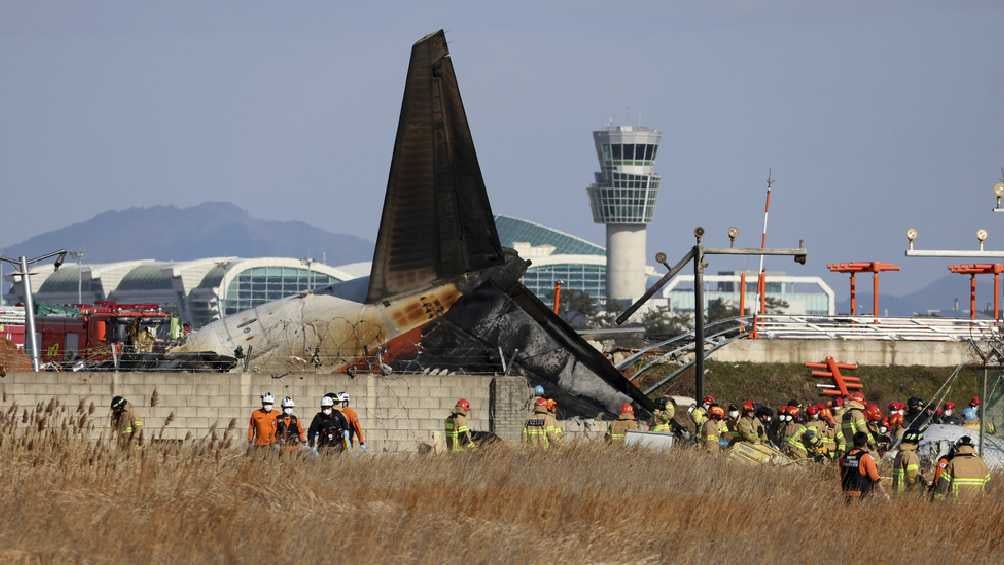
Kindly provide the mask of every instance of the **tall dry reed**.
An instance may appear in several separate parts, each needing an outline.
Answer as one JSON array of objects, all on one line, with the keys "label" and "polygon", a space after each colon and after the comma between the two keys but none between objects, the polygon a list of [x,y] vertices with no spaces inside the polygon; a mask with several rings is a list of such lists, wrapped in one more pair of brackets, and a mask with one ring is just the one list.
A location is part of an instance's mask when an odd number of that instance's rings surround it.
[{"label": "tall dry reed", "polygon": [[83,440],[91,425],[88,412],[51,403],[29,409],[11,407],[0,413],[0,475],[6,488],[6,518],[0,526],[0,557],[3,561],[125,563],[251,562],[290,563],[344,562],[363,563],[619,563],[712,562],[835,563],[851,559],[879,563],[936,562],[1000,562],[1004,520],[1004,497],[999,489],[975,505],[937,504],[911,497],[850,507],[841,502],[832,468],[760,468],[730,463],[682,448],[670,455],[585,444],[551,452],[499,448],[455,456],[348,456],[314,459],[285,455],[246,456],[227,445],[241,443],[233,422],[204,438],[181,445],[154,442],[123,450],[107,439]]}]

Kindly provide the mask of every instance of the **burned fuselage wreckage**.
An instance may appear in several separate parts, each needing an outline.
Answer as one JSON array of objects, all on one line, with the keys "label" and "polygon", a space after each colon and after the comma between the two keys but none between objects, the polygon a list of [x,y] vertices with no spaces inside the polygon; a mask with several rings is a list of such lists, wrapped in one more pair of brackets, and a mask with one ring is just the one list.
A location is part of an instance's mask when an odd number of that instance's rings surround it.
[{"label": "burned fuselage wreckage", "polygon": [[299,366],[336,371],[447,368],[461,372],[501,372],[503,367],[525,374],[533,384],[542,384],[569,412],[586,415],[615,411],[622,402],[632,402],[651,410],[651,401],[518,281],[531,263],[501,246],[443,31],[419,39],[412,48],[384,206],[370,275],[238,313],[212,323],[190,336],[183,351],[211,351],[230,355],[239,349],[251,366],[270,371],[294,370]]}]

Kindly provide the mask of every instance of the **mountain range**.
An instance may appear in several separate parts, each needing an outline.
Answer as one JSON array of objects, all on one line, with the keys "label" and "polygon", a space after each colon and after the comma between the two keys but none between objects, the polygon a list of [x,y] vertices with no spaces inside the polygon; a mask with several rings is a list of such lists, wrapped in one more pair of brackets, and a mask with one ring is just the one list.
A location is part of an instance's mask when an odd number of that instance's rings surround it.
[{"label": "mountain range", "polygon": [[[913,292],[900,296],[879,293],[881,315],[906,316],[916,314],[934,314],[947,317],[968,316],[969,296],[968,277],[952,274],[934,280],[925,286]],[[857,310],[859,314],[871,314],[873,309],[871,287],[871,276],[858,277]],[[977,313],[983,312],[993,300],[992,286],[989,277],[977,277]],[[845,313],[849,311],[848,287],[844,285],[834,287],[838,297],[838,312]],[[869,292],[862,292],[867,288]],[[956,312],[956,299],[958,303]]]},{"label": "mountain range", "polygon": [[38,235],[20,243],[6,246],[6,255],[35,255],[62,248],[85,251],[84,262],[95,264],[144,258],[152,258],[164,261],[183,261],[202,257],[225,256],[255,257],[260,256],[325,257],[330,266],[371,260],[374,243],[355,236],[332,233],[300,221],[279,221],[256,218],[237,205],[224,202],[207,202],[189,207],[161,206],[139,207],[103,212],[87,220]]}]

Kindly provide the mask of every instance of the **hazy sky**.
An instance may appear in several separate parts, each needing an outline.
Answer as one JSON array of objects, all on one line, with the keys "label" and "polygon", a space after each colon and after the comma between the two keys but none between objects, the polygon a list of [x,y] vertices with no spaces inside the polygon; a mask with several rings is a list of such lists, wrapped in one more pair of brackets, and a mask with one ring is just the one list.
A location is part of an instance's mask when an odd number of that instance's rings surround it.
[{"label": "hazy sky", "polygon": [[[883,278],[885,290],[910,291],[945,273],[946,261],[903,258],[905,227],[918,226],[922,247],[975,247],[975,229],[988,228],[991,247],[1004,248],[1004,217],[993,216],[991,187],[1004,161],[1004,2],[582,2],[551,7],[549,2],[408,2],[395,9],[385,3],[281,2],[17,2],[0,0],[0,193],[4,209],[0,241],[7,245],[112,208],[227,200],[269,219],[302,219],[325,229],[375,238],[411,42],[430,31],[446,29],[494,211],[539,221],[603,243],[603,227],[592,222],[584,189],[597,167],[590,131],[609,122],[643,124],[666,132],[656,165],[664,180],[649,238],[649,249],[680,256],[692,242],[690,232],[700,222],[722,244],[726,226],[739,225],[744,243],[758,242],[767,169],[773,166],[777,179],[768,243],[788,246],[805,237],[810,249],[809,266],[799,269],[787,259],[773,259],[768,266],[790,272],[822,273],[825,262],[879,259],[900,262],[906,271]],[[715,258],[710,270],[755,266],[755,259],[733,263]],[[847,293],[842,277],[834,279],[841,299]]]}]

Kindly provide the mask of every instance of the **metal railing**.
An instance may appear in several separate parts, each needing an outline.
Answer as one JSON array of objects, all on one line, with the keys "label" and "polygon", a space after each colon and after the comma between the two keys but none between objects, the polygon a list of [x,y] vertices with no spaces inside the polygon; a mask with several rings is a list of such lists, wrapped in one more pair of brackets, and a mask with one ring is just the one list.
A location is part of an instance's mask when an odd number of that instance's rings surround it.
[{"label": "metal railing", "polygon": [[899,341],[933,341],[940,342],[978,340],[999,336],[1002,332],[1001,324],[992,320],[980,320],[941,318],[928,318],[849,316],[833,316],[827,317],[784,315],[765,315],[757,318],[758,337],[768,339],[868,340]]}]

